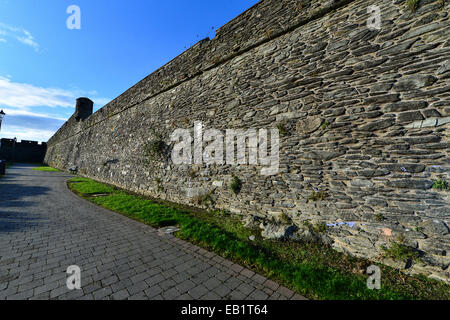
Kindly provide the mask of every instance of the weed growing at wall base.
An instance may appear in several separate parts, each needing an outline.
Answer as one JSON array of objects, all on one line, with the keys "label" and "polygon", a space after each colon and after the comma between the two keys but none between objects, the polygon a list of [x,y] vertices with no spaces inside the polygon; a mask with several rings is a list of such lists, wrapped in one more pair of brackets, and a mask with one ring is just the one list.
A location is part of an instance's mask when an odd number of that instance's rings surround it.
[{"label": "weed growing at wall base", "polygon": [[402,261],[407,262],[408,260],[417,261],[419,260],[419,253],[413,248],[407,246],[401,243],[397,242],[393,242],[389,247],[383,246],[381,246],[384,256],[390,258],[396,261]]}]

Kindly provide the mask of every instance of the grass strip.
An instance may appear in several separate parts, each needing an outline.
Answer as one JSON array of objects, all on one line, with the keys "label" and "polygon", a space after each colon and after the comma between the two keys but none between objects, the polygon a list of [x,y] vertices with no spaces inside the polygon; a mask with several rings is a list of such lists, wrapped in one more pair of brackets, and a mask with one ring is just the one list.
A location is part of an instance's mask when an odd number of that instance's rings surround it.
[{"label": "grass strip", "polygon": [[60,170],[47,166],[43,166],[39,167],[33,168],[34,171],[38,171],[51,172],[60,172]]}]

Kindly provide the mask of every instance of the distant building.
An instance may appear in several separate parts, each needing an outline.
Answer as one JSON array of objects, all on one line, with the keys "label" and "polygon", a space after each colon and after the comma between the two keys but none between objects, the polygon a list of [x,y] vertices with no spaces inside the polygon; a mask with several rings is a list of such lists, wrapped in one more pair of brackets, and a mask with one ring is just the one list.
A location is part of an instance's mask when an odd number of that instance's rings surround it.
[{"label": "distant building", "polygon": [[44,141],[40,144],[36,141],[21,140],[21,142],[17,142],[13,139],[0,139],[0,159],[9,161],[22,162],[37,162],[42,163],[47,149],[47,145]]}]

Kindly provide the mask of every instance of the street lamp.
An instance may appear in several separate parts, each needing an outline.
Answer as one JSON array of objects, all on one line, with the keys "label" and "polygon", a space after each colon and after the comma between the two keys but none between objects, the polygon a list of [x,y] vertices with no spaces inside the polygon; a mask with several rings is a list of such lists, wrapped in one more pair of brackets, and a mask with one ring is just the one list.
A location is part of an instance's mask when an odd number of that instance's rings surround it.
[{"label": "street lamp", "polygon": [[11,163],[14,163],[15,153],[15,149],[17,141],[17,139],[18,138],[14,137],[13,142],[13,147],[12,152]]},{"label": "street lamp", "polygon": [[1,126],[3,118],[4,118],[5,114],[3,110],[1,110],[0,113],[0,129],[1,131]]},{"label": "street lamp", "polygon": [[[1,110],[0,113],[0,130],[1,132],[1,128],[3,117],[4,119],[5,114],[3,110]],[[1,148],[1,139],[0,141],[0,150]]]}]

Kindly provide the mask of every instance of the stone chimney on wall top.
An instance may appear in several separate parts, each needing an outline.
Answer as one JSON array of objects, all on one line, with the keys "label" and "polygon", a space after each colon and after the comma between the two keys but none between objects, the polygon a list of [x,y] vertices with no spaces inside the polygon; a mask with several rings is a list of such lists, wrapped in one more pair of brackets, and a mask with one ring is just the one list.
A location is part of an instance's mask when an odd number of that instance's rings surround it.
[{"label": "stone chimney on wall top", "polygon": [[74,115],[77,121],[87,119],[93,112],[93,105],[94,103],[89,98],[81,97],[76,100],[76,109]]}]

